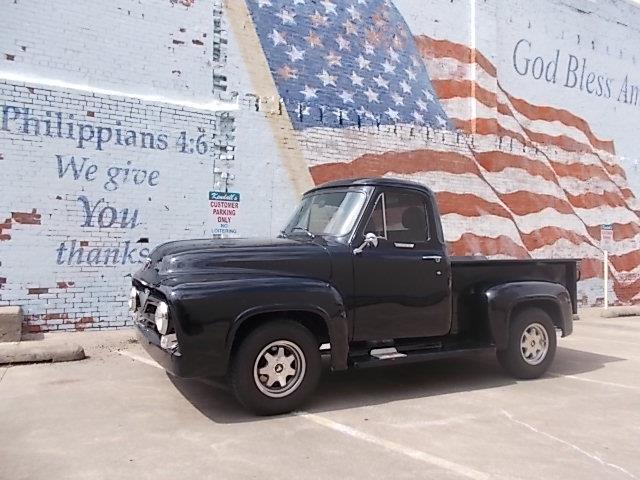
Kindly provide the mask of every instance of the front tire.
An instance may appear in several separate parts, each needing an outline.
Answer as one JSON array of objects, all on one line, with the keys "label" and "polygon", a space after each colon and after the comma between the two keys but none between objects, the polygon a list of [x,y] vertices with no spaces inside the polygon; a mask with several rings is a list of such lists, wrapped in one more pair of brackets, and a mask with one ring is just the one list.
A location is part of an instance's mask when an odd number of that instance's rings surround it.
[{"label": "front tire", "polygon": [[544,310],[537,308],[528,308],[519,312],[511,321],[508,344],[506,349],[497,351],[497,358],[502,367],[515,378],[522,379],[535,379],[543,375],[549,368],[555,356],[557,345],[557,341],[555,327],[549,315]]},{"label": "front tire", "polygon": [[245,408],[258,415],[274,415],[290,412],[304,402],[317,387],[321,371],[321,360],[318,341],[308,329],[298,323],[288,320],[279,320],[259,326],[244,339],[235,353],[230,373],[230,383],[235,397]]}]

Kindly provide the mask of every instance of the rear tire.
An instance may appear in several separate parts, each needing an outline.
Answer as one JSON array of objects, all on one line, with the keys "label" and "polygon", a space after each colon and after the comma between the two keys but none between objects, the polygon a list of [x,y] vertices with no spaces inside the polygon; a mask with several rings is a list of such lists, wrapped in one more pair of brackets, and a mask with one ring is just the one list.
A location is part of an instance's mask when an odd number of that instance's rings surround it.
[{"label": "rear tire", "polygon": [[543,309],[531,307],[520,311],[511,321],[508,344],[506,349],[497,351],[497,357],[499,362],[506,371],[514,377],[520,379],[535,379],[543,375],[549,368],[555,356],[557,346],[556,329],[550,317]]},{"label": "rear tire", "polygon": [[304,402],[316,388],[319,382],[321,370],[321,360],[318,341],[308,329],[298,323],[288,320],[278,320],[263,325],[257,328],[246,337],[235,352],[230,372],[230,382],[232,390],[239,403],[248,410],[259,415],[274,415],[291,412]]}]

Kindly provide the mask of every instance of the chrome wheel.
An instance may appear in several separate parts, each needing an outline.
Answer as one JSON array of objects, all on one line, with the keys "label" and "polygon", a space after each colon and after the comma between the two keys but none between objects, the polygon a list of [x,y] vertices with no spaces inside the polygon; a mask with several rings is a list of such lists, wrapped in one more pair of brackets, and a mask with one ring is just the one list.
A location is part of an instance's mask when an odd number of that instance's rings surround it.
[{"label": "chrome wheel", "polygon": [[549,339],[546,329],[539,323],[533,323],[524,329],[520,342],[522,358],[530,365],[537,365],[543,362],[547,355],[549,348]]},{"label": "chrome wheel", "polygon": [[277,340],[264,347],[258,355],[255,362],[253,371],[255,384],[262,393],[271,398],[280,398],[288,396],[298,388],[304,378],[306,363],[304,355],[300,347],[294,343],[286,340]]}]

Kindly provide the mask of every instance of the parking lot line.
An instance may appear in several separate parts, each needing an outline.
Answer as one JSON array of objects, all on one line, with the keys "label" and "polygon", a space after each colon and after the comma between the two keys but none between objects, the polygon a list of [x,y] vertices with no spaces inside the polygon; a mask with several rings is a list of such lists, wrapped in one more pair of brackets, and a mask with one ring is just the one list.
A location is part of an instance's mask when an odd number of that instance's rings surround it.
[{"label": "parking lot line", "polygon": [[119,350],[118,353],[123,356],[125,356],[132,359],[150,366],[163,370],[163,367],[156,362],[152,360],[142,357],[127,351]]},{"label": "parking lot line", "polygon": [[488,479],[489,475],[471,468],[422,451],[407,447],[361,431],[349,426],[334,421],[319,415],[306,412],[296,412],[296,415],[300,417],[322,426],[358,439],[384,448],[390,451],[401,454],[416,460],[421,461],[454,473],[463,477],[475,480],[481,480]]},{"label": "parking lot line", "polygon": [[[164,370],[162,366],[153,360],[152,359],[148,359],[130,352],[129,351],[119,350],[118,353],[123,356],[125,356],[134,360],[145,364],[159,369]],[[195,378],[193,380],[210,386],[221,390],[228,391],[227,386],[209,379],[203,378]]]},{"label": "parking lot line", "polygon": [[611,382],[597,380],[571,375],[565,375],[548,372],[547,375],[556,378],[568,378],[574,380],[586,382],[591,383],[600,384],[606,386],[616,387],[626,389],[637,391],[640,391],[640,387],[638,387]]},{"label": "parking lot line", "polygon": [[574,444],[553,435],[540,430],[527,423],[517,419],[507,411],[502,410],[503,415],[513,422],[528,429],[528,430],[565,445],[575,450],[585,456],[604,466],[612,468],[624,474],[633,479],[638,480],[638,478],[630,472],[616,464],[610,463],[605,461],[596,455],[586,451]]},{"label": "parking lot line", "polygon": [[[636,345],[638,344],[630,341],[629,341],[613,339],[607,338],[607,342],[612,343],[614,343],[622,345],[626,345],[634,347],[638,346]],[[602,342],[602,337],[593,336],[585,335],[581,333],[580,338],[590,340],[599,341],[597,342]]]}]

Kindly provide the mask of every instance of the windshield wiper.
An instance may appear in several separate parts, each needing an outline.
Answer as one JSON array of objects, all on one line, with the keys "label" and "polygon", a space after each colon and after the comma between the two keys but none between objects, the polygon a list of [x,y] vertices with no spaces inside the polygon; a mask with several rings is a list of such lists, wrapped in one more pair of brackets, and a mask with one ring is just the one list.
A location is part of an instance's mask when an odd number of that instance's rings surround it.
[{"label": "windshield wiper", "polygon": [[296,226],[291,229],[292,232],[298,230],[302,231],[306,234],[312,239],[315,239],[316,236],[312,233],[306,228],[300,226]]},{"label": "windshield wiper", "polygon": [[288,238],[284,230],[281,230],[279,235],[278,238]]}]

